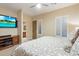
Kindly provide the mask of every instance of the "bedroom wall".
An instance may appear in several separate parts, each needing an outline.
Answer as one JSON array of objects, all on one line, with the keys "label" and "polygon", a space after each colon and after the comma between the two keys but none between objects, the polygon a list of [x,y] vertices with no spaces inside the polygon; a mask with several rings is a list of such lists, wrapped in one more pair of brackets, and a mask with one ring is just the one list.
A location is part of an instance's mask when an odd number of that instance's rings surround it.
[{"label": "bedroom wall", "polygon": [[79,27],[79,4],[75,4],[77,5],[74,5],[60,9],[53,11],[52,12],[43,14],[33,17],[34,21],[36,18],[38,20],[43,19],[42,23],[43,21],[42,27],[43,25],[43,35],[46,36],[51,36],[55,35],[55,29],[56,31],[55,26],[55,17],[64,16],[68,16],[68,20],[67,27],[69,33],[73,32],[74,30],[75,32],[75,28],[78,27]]},{"label": "bedroom wall", "polygon": [[24,14],[23,15],[23,23],[26,23],[24,25],[26,26],[26,30],[23,30],[25,32],[26,31],[26,38],[23,39],[23,41],[27,41],[31,39],[32,39],[32,17],[28,16]]},{"label": "bedroom wall", "polygon": [[[20,42],[24,42],[29,40],[32,39],[32,18],[31,17],[24,14],[23,10],[18,10],[17,12],[18,24],[18,33],[20,37]],[[26,32],[26,37],[23,38],[23,32]],[[24,26],[26,26],[26,30],[24,30]]]},{"label": "bedroom wall", "polygon": [[[43,29],[43,36],[51,36],[55,35],[55,17],[62,16],[63,16],[67,15],[68,17],[68,28],[69,32],[72,32],[76,29],[74,28],[79,26],[78,21],[79,23],[79,4],[72,6],[63,8],[55,11],[51,11],[53,12],[42,14],[37,16],[31,17],[33,18],[30,17],[26,15],[23,15],[23,21],[27,22],[26,23],[27,31],[26,29],[27,34],[27,38],[30,39],[31,39],[32,35],[32,18],[35,19],[33,20],[38,20],[42,19],[42,21],[43,25],[42,23]],[[13,35],[17,35],[18,34],[17,29],[18,28],[0,28],[0,36],[3,35],[9,35],[9,34]],[[10,16],[17,17],[17,13],[15,12],[14,12],[8,8],[1,6],[0,7],[0,14],[9,15]]]},{"label": "bedroom wall", "polygon": [[[26,23],[27,29],[26,31],[27,32],[27,37],[25,39],[21,39],[21,41],[25,41],[27,39],[28,40],[32,38],[32,18],[31,17],[24,14],[23,11],[19,10],[17,12],[15,12],[10,9],[8,7],[0,6],[0,14],[3,14],[3,15],[13,16],[13,17],[16,17],[18,22],[18,27],[17,28],[0,28],[0,36],[2,36],[2,35],[12,35],[13,36],[13,35],[18,35],[18,34],[21,35],[20,39],[23,35],[22,35],[22,31],[21,30],[23,29],[23,25],[22,25],[23,23],[22,20]],[[22,23],[22,24],[21,23]]]},{"label": "bedroom wall", "polygon": [[[5,35],[17,35],[17,28],[0,28],[0,36]],[[0,14],[6,15],[10,16],[17,17],[17,14],[16,13],[12,11],[8,8],[1,6],[0,7]]]}]

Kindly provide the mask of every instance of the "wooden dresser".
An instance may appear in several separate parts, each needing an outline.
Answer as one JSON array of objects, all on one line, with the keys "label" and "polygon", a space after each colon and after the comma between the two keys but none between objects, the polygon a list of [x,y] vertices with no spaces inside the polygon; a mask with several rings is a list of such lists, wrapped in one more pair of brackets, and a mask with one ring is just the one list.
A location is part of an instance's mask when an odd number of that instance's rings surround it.
[{"label": "wooden dresser", "polygon": [[19,44],[19,36],[18,35],[16,36],[12,36],[13,44],[14,45]]}]

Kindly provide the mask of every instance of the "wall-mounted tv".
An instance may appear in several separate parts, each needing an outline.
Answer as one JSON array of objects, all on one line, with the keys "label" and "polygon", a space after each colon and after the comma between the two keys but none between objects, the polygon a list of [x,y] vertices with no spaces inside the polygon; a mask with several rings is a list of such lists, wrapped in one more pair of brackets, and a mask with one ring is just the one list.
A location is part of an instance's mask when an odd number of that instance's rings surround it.
[{"label": "wall-mounted tv", "polygon": [[0,15],[0,28],[16,28],[17,26],[17,19],[14,17],[4,15]]}]

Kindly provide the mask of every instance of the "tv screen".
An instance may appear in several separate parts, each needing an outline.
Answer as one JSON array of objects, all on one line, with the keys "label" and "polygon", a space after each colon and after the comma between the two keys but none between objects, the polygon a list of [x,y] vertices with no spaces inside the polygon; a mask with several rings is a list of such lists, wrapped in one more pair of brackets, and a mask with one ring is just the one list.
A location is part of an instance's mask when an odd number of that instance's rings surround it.
[{"label": "tv screen", "polygon": [[14,17],[2,15],[0,15],[0,28],[16,28],[17,26],[16,18]]}]

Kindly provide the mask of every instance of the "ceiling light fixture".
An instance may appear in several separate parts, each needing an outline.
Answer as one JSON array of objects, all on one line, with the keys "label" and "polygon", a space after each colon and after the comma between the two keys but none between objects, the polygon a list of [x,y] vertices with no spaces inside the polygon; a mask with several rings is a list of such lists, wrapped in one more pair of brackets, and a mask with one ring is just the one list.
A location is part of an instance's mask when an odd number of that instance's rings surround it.
[{"label": "ceiling light fixture", "polygon": [[41,4],[37,4],[36,6],[37,8],[41,8],[43,6]]}]

